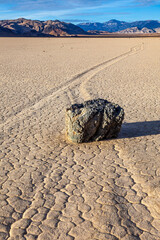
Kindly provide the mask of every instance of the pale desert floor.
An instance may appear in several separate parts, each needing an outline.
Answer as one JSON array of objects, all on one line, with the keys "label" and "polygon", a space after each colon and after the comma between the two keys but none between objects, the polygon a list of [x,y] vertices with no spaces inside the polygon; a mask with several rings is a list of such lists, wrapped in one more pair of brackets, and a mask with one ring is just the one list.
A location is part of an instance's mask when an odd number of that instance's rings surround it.
[{"label": "pale desert floor", "polygon": [[[118,240],[160,240],[160,234],[160,42],[160,38],[116,39],[59,38],[52,39],[22,38],[0,38],[0,155],[1,163],[0,178],[1,182],[0,197],[0,239],[19,240],[35,240]],[[78,103],[93,98],[104,98],[119,104],[125,111],[125,119],[118,139],[82,144],[72,144],[65,139],[65,108],[74,103]]]}]

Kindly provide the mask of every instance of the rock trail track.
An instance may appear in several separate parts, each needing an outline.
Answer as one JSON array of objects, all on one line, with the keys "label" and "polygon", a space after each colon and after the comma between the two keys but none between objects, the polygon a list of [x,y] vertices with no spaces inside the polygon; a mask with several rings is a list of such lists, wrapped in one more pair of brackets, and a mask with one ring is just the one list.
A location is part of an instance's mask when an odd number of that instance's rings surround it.
[{"label": "rock trail track", "polygon": [[[55,88],[50,90],[47,94],[42,97],[44,98],[38,99],[38,101],[33,102],[26,108],[24,108],[14,114],[14,116],[7,118],[0,126],[4,125],[4,123],[10,121],[14,121],[14,118],[17,117],[18,114],[22,115],[25,114],[25,111],[30,110],[31,107],[35,107],[45,103],[48,100],[60,94],[62,94],[62,92],[69,91],[69,88],[73,88],[80,86],[83,96],[86,99],[88,97],[88,93],[86,93],[85,87],[82,85],[86,84],[89,79],[93,77],[93,76],[107,67],[112,65],[121,60],[129,56],[138,52],[139,51],[143,50],[143,43],[139,45],[131,48],[129,51],[111,59],[101,63],[79,74],[78,74],[69,80],[65,83],[63,83],[59,86]],[[89,97],[90,99],[90,94]]]},{"label": "rock trail track", "polygon": [[[133,42],[131,48],[118,55],[91,67],[56,87],[51,89],[40,98],[34,99],[16,111],[4,116],[0,125],[0,157],[1,161],[0,180],[1,185],[0,192],[0,239],[19,240],[32,240],[36,239],[41,240],[75,240],[160,240],[160,234],[160,143],[159,135],[160,123],[159,118],[160,114],[158,89],[160,85],[157,76],[158,72],[157,67],[159,61],[147,60],[151,55],[150,49],[155,43],[148,40],[139,39],[137,45]],[[72,144],[65,139],[64,126],[64,109],[71,104],[94,98],[101,97],[116,101],[125,108],[126,116],[119,138],[111,140],[84,144]],[[153,48],[153,58],[159,50]],[[142,61],[145,67],[142,72]],[[145,75],[144,81],[139,80]],[[155,45],[159,47],[157,39]],[[160,60],[159,54],[156,60]]]}]

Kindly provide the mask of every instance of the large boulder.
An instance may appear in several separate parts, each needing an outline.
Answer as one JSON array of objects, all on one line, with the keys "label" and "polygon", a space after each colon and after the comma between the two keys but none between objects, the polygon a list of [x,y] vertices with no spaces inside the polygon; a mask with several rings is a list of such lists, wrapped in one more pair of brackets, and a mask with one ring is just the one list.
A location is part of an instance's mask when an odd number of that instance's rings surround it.
[{"label": "large boulder", "polygon": [[98,141],[104,139],[116,138],[120,130],[124,116],[124,110],[117,104],[115,104],[103,99],[96,99],[94,100],[90,100],[85,102],[81,104],[75,104],[70,107],[66,109],[66,132],[68,139],[75,143],[79,143],[91,141]]}]

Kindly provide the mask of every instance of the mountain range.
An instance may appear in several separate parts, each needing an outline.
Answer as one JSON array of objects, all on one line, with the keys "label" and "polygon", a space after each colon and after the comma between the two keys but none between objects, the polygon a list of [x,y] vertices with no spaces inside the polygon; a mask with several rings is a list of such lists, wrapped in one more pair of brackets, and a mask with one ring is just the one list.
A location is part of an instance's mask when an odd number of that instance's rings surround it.
[{"label": "mountain range", "polygon": [[29,36],[38,37],[59,36],[63,36],[82,35],[87,34],[84,30],[74,24],[62,22],[58,20],[52,21],[53,20],[44,21],[34,20],[30,20],[22,18],[17,18],[19,19],[11,20],[0,20],[0,36]]},{"label": "mountain range", "polygon": [[160,22],[155,20],[139,21],[128,23],[130,22],[119,21],[114,19],[107,22],[101,23],[83,23],[76,25],[70,23],[62,22],[58,20],[53,21],[53,20],[44,21],[24,19],[25,18],[20,18],[13,20],[0,20],[0,37],[12,37],[16,36],[21,37],[48,37],[53,36],[51,37],[63,36],[98,35],[105,35],[109,33],[117,33],[128,34],[135,33],[160,33]]},{"label": "mountain range", "polygon": [[133,22],[117,21],[119,20],[112,19],[112,20],[103,23],[95,22],[91,23],[89,22],[85,23],[81,23],[76,26],[78,26],[84,30],[87,31],[92,31],[96,30],[100,31],[104,31],[111,32],[109,33],[124,31],[122,30],[133,28],[137,28],[138,32],[139,31],[145,28],[146,30],[149,29],[153,31],[151,32],[155,32],[159,31],[160,26],[160,22],[156,20],[155,20],[137,21]]}]

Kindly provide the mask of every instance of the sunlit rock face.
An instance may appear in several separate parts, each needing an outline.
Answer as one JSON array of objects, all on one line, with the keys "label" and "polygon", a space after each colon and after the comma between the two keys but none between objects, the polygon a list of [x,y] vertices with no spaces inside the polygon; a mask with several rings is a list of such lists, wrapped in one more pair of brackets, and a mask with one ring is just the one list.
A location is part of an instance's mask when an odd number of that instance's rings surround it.
[{"label": "sunlit rock face", "polygon": [[97,141],[105,139],[116,138],[119,134],[124,116],[124,110],[117,104],[115,104],[103,99],[97,99],[93,100],[87,101],[81,104],[75,104],[70,107],[66,109],[66,134],[69,140],[76,143],[79,143],[91,141]]}]

